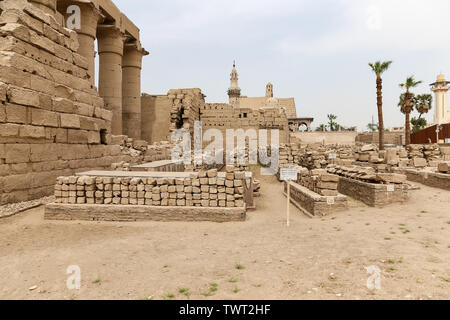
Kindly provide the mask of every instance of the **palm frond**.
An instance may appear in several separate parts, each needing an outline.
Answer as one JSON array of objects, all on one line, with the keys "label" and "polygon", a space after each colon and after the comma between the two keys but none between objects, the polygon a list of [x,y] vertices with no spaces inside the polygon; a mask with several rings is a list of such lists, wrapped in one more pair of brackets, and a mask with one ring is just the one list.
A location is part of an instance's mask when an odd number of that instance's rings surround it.
[{"label": "palm frond", "polygon": [[374,62],[376,63],[369,63],[369,65],[373,71],[376,75],[380,75],[386,71],[390,66],[392,63],[392,61],[387,61],[383,62],[379,61]]}]

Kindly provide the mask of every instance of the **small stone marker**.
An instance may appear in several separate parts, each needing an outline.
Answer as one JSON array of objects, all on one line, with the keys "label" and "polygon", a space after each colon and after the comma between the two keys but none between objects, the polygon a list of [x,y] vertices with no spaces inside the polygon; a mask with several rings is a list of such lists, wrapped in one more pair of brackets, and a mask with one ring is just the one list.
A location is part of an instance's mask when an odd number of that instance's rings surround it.
[{"label": "small stone marker", "polygon": [[297,181],[298,177],[298,169],[296,168],[280,168],[280,180],[282,181],[286,181],[287,183],[287,225],[289,228],[290,224],[290,182],[293,181]]}]

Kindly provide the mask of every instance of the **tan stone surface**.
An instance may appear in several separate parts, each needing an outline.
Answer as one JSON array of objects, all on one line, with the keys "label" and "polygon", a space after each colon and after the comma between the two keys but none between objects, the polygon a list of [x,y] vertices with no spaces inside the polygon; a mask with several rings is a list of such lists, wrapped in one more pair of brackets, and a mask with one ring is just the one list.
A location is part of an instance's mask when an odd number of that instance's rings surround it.
[{"label": "tan stone surface", "polygon": [[165,207],[151,206],[119,205],[84,205],[52,204],[46,205],[45,212],[45,219],[50,220],[77,220],[100,221],[175,221],[204,221],[219,222],[242,221],[246,220],[245,208],[235,208],[189,207],[185,206],[185,200],[177,200],[181,206],[176,207],[166,206]]}]

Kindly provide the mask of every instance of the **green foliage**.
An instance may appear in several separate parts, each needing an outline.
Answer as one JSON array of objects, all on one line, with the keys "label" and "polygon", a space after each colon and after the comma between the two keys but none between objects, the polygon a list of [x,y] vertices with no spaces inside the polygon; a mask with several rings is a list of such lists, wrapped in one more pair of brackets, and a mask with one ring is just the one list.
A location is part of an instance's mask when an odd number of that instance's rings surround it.
[{"label": "green foliage", "polygon": [[375,74],[378,76],[385,72],[390,66],[393,62],[394,61],[386,61],[384,62],[378,61],[374,63],[369,63],[369,65]]},{"label": "green foliage", "polygon": [[411,76],[407,78],[405,82],[400,84],[401,89],[402,88],[405,88],[408,93],[409,91],[409,89],[416,87],[422,83],[422,81],[416,81],[414,78],[414,76]]},{"label": "green foliage", "polygon": [[423,95],[418,95],[416,101],[416,109],[420,116],[424,114],[429,112],[432,108],[433,98],[431,94],[421,94]]},{"label": "green foliage", "polygon": [[427,126],[427,120],[424,118],[417,118],[413,117],[411,120],[411,124],[413,125],[413,132],[417,132],[423,129]]},{"label": "green foliage", "polygon": [[[406,93],[402,93],[399,98],[399,101],[398,106],[400,107],[400,111],[405,114],[406,112]],[[417,99],[414,93],[410,93],[409,105],[412,111],[416,106],[417,104]]]},{"label": "green foliage", "polygon": [[337,119],[337,116],[333,114],[328,114],[327,117],[329,121],[328,123],[328,127],[330,130],[331,131],[338,131],[340,126],[335,120]]}]

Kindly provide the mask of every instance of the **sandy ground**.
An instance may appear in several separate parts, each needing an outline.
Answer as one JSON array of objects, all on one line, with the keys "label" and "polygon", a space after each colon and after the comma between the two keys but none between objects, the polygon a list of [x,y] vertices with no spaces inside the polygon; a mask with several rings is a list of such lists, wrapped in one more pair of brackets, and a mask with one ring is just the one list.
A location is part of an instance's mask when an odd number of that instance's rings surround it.
[{"label": "sandy ground", "polygon": [[[43,220],[43,208],[33,209],[19,215],[0,220],[0,299],[133,299],[265,299],[450,299],[450,192],[421,186],[421,191],[412,191],[410,203],[403,205],[394,205],[384,209],[373,209],[352,201],[350,211],[319,219],[309,219],[292,206],[292,224],[290,228],[285,227],[285,199],[281,194],[281,184],[262,182],[261,197],[257,199],[258,210],[248,212],[248,221],[239,223],[169,223],[153,222],[139,223],[51,222]],[[67,268],[71,265],[78,265],[81,270],[81,290],[70,290],[66,288]],[[366,285],[369,275],[364,267],[375,266],[381,269],[381,290],[370,291]]]}]

